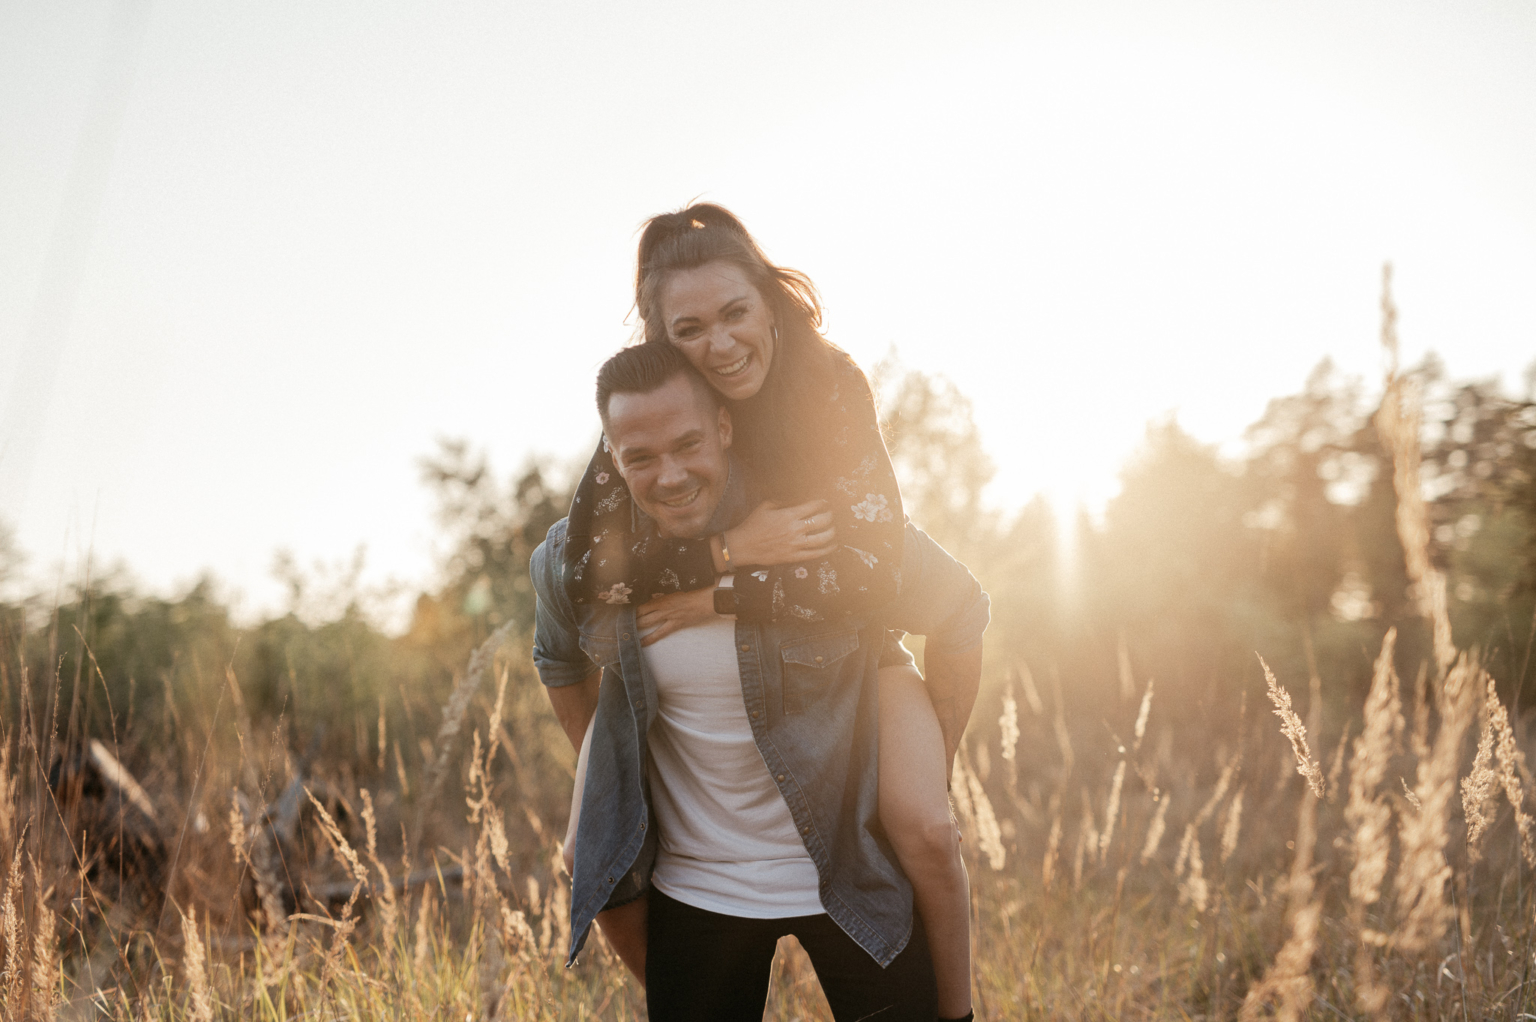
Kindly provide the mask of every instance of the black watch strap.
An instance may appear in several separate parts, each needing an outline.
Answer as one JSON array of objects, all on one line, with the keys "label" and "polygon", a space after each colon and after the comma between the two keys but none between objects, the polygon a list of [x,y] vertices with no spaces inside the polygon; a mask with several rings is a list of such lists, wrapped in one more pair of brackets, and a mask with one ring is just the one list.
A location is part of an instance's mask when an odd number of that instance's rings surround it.
[{"label": "black watch strap", "polygon": [[715,613],[724,616],[733,616],[739,611],[739,595],[733,587],[720,586],[715,588],[713,592],[713,602]]}]

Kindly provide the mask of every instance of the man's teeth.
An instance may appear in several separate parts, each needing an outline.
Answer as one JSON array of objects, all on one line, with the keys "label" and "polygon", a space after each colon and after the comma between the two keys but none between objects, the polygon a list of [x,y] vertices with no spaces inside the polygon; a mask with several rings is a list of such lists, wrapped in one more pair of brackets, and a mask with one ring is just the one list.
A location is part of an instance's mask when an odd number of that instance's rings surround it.
[{"label": "man's teeth", "polygon": [[661,501],[665,506],[676,509],[680,509],[688,506],[695,501],[701,492],[701,488],[693,491],[687,495],[673,500],[665,500]]},{"label": "man's teeth", "polygon": [[717,367],[714,371],[718,374],[724,376],[734,376],[745,370],[751,359],[750,353],[737,361],[728,365],[721,367]]}]

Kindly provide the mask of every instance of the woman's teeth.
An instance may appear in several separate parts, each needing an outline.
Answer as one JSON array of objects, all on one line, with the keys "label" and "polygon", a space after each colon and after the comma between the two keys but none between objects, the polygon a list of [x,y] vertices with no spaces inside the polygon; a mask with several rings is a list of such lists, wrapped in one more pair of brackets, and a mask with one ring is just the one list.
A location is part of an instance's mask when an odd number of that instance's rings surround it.
[{"label": "woman's teeth", "polygon": [[751,359],[750,353],[737,361],[726,366],[718,367],[714,370],[717,374],[726,377],[731,377],[738,375],[746,369]]}]

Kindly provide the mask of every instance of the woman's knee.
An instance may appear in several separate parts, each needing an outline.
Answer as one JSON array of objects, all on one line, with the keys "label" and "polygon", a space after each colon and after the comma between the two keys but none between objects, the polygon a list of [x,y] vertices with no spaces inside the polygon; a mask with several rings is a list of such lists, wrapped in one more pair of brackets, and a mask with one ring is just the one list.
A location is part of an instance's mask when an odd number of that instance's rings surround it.
[{"label": "woman's knee", "polygon": [[952,818],[946,813],[941,815],[932,812],[919,814],[888,830],[888,835],[900,859],[911,868],[920,867],[925,870],[941,870],[961,864],[959,835]]}]

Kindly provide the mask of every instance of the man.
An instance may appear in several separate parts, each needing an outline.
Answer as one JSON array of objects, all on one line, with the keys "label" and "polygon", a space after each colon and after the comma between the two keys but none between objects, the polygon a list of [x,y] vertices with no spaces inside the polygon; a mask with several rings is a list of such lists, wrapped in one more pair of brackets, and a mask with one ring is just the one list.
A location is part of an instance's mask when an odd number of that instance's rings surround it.
[{"label": "man", "polygon": [[[935,1019],[933,971],[922,928],[914,922],[911,891],[877,818],[878,718],[876,675],[887,625],[927,634],[930,675],[950,671],[951,688],[973,699],[988,601],[969,572],[909,525],[902,594],[881,620],[755,625],[723,618],[685,628],[642,649],[633,606],[571,606],[558,576],[564,521],[535,552],[530,565],[538,600],[534,657],[568,737],[588,745],[574,857],[571,962],[597,917],[628,966],[645,978],[651,1019],[761,1019],[777,938],[793,933],[806,948],[837,1018]],[[598,393],[605,434],[635,503],[662,537],[699,537],[723,530],[747,513],[742,474],[730,461],[731,419],[713,390],[671,345],[643,345],[621,351],[600,370]]]}]

